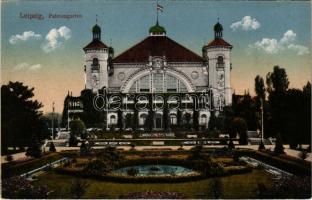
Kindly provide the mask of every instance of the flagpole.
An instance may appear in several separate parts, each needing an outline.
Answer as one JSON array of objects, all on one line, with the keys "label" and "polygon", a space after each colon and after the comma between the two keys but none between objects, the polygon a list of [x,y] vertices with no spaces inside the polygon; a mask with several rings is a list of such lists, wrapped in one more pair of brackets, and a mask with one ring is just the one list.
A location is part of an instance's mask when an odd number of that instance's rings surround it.
[{"label": "flagpole", "polygon": [[156,7],[157,15],[157,25],[158,23],[158,0],[157,1]]}]

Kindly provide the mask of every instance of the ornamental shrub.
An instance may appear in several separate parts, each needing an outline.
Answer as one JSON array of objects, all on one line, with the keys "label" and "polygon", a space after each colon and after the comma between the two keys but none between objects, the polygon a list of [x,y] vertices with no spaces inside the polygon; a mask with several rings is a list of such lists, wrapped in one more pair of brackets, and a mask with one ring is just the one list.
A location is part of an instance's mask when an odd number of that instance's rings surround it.
[{"label": "ornamental shrub", "polygon": [[52,152],[56,152],[56,150],[55,146],[53,142],[52,141],[49,147],[49,151]]}]

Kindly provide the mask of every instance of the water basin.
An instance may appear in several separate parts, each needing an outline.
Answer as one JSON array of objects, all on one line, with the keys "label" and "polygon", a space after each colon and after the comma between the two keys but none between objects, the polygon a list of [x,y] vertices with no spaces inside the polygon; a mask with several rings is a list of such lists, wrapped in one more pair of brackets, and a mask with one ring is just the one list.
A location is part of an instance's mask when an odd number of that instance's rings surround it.
[{"label": "water basin", "polygon": [[167,165],[138,165],[136,166],[130,166],[118,169],[113,171],[113,173],[118,175],[127,176],[129,171],[134,170],[136,171],[135,176],[184,176],[195,175],[199,173],[195,171],[181,166]]}]

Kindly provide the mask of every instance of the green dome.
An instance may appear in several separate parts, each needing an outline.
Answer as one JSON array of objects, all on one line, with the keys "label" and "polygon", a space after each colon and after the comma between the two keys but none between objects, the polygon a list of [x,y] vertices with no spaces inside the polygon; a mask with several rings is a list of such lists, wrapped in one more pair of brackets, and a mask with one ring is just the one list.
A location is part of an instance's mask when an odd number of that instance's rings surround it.
[{"label": "green dome", "polygon": [[223,29],[222,25],[218,22],[219,23],[215,24],[214,29],[215,32],[219,32],[224,30]]},{"label": "green dome", "polygon": [[94,33],[100,33],[101,32],[101,28],[96,24],[97,25],[93,26],[92,31]]},{"label": "green dome", "polygon": [[164,27],[160,26],[159,27],[158,21],[155,26],[153,26],[149,29],[149,33],[159,34],[164,33],[166,33],[166,31]]}]

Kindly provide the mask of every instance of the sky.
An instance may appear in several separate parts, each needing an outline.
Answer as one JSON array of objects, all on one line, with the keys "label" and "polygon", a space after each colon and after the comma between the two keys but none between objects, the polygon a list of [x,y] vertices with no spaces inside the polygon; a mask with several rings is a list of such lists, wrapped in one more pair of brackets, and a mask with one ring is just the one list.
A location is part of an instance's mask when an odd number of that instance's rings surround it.
[{"label": "sky", "polygon": [[[116,56],[143,39],[148,36],[148,29],[156,23],[156,1],[151,0],[129,1],[124,0],[88,1],[79,0],[65,1],[30,1],[16,1],[12,0],[2,2],[1,7],[1,83],[6,84],[10,81],[20,81],[29,86],[34,87],[35,99],[39,100],[44,106],[42,112],[50,112],[52,108],[52,102],[55,102],[56,112],[62,112],[64,98],[69,90],[77,97],[84,88],[84,53],[82,48],[91,41],[92,37],[91,29],[95,24],[97,14],[102,31],[102,40],[108,45],[113,46]],[[311,6],[309,1],[193,1],[159,0],[159,4],[164,7],[164,11],[159,13],[159,23],[166,28],[167,36],[200,55],[202,46],[214,38],[213,25],[219,20],[223,27],[223,38],[233,45],[231,56],[232,61],[231,83],[235,93],[240,94],[247,90],[254,95],[254,80],[257,75],[265,77],[267,73],[273,70],[273,66],[278,65],[286,70],[290,83],[290,88],[302,88],[311,78]],[[49,18],[50,14],[71,15],[76,15],[76,18]],[[29,14],[37,16],[37,18],[29,19]],[[40,14],[45,19],[37,19]]]}]

